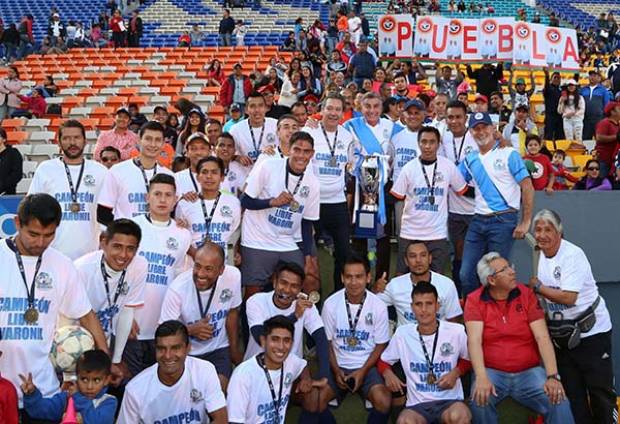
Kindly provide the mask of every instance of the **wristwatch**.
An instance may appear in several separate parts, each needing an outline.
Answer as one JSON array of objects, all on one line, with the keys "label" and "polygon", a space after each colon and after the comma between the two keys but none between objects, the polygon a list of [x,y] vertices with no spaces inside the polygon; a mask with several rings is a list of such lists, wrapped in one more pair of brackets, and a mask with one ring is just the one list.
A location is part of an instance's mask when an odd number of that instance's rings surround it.
[{"label": "wristwatch", "polygon": [[547,376],[547,380],[552,379],[554,379],[560,382],[561,382],[561,378],[559,374],[556,373],[556,374],[549,375]]},{"label": "wristwatch", "polygon": [[538,294],[540,293],[540,289],[542,285],[543,284],[539,281],[534,285],[533,290],[536,293],[534,294]]}]

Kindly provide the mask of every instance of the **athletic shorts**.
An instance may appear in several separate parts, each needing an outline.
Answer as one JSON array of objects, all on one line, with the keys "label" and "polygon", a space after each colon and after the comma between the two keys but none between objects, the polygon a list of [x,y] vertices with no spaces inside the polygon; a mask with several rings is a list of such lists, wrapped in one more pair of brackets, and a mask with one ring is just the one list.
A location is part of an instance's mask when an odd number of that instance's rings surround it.
[{"label": "athletic shorts", "polygon": [[304,255],[300,250],[282,252],[262,250],[241,246],[241,253],[242,261],[241,265],[242,283],[243,286],[258,286],[262,287],[268,285],[271,281],[272,275],[277,265],[280,261],[297,263],[303,269],[305,264]]},{"label": "athletic shorts", "polygon": [[215,368],[218,374],[222,375],[229,379],[232,373],[232,364],[230,354],[230,347],[224,347],[216,350],[199,355],[196,355],[197,358],[205,360],[211,363]]},{"label": "athletic shorts", "polygon": [[453,213],[449,213],[448,218],[448,232],[450,241],[454,243],[457,240],[464,240],[469,226],[474,216],[474,215],[459,214]]},{"label": "athletic shorts", "polygon": [[[366,375],[357,393],[363,394],[364,399],[368,399],[369,392],[372,387],[378,384],[385,384],[383,379],[376,367],[372,367]],[[328,377],[328,382],[334,391],[339,402],[343,400],[350,391],[346,389],[341,389],[336,383],[335,377],[331,371]],[[340,367],[345,376],[354,372],[357,369],[347,369]]]},{"label": "athletic shorts", "polygon": [[437,401],[432,401],[421,403],[411,406],[406,407],[406,409],[410,409],[423,416],[426,420],[428,424],[441,424],[441,416],[443,412],[455,403],[459,402],[464,403],[460,400],[439,400]]}]

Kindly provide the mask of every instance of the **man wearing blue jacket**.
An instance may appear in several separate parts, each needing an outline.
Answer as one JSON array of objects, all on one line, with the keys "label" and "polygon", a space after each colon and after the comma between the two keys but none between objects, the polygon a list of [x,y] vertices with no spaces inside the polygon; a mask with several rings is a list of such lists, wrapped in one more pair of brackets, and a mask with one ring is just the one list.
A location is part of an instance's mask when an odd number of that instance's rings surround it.
[{"label": "man wearing blue jacket", "polygon": [[595,128],[598,122],[604,118],[604,109],[608,102],[611,101],[611,94],[606,88],[601,85],[601,76],[599,72],[595,70],[592,70],[588,72],[589,78],[589,85],[581,89],[580,93],[584,98],[586,105],[584,120],[583,139],[588,140],[593,139],[595,134]]}]

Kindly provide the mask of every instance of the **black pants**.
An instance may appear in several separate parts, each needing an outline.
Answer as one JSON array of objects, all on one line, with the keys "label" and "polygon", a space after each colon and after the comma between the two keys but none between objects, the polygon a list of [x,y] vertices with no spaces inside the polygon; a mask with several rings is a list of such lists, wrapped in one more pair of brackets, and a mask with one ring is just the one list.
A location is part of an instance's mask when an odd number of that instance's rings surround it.
[{"label": "black pants", "polygon": [[606,424],[615,423],[616,409],[616,394],[614,388],[614,382],[611,343],[612,345],[611,331],[581,339],[581,344],[572,350],[556,348],[555,352],[559,371],[572,411],[576,423],[583,424]]},{"label": "black pants", "polygon": [[112,38],[115,49],[116,48],[124,47],[125,43],[125,32],[113,32],[112,34]]},{"label": "black pants", "polygon": [[140,47],[140,35],[136,33],[129,33],[128,36],[128,47]]},{"label": "black pants", "polygon": [[585,118],[583,122],[584,124],[583,133],[583,137],[582,135],[583,140],[587,140],[594,139],[596,125],[597,125],[599,121],[603,119],[602,115],[601,117],[597,117],[586,119]]},{"label": "black pants", "polygon": [[[384,237],[376,240],[376,255],[375,276],[375,280],[381,277],[384,272],[389,279],[390,274],[391,252],[391,246],[390,241],[392,233],[392,226],[394,210],[394,204],[392,203],[386,202],[386,223],[384,227]],[[352,248],[360,254],[367,255],[368,251],[367,239],[352,238]]]},{"label": "black pants", "polygon": [[563,129],[563,120],[561,115],[550,115],[548,112],[545,117],[544,130],[544,138],[547,140],[561,140],[565,138],[565,135]]},{"label": "black pants", "polygon": [[[316,233],[325,232],[334,240],[334,272],[333,276],[334,288],[334,292],[343,288],[341,277],[343,265],[350,250],[350,230],[351,222],[348,207],[346,202],[341,203],[327,204],[321,204],[320,209],[320,220],[318,221],[319,229]],[[324,298],[328,297],[325,294]]]},{"label": "black pants", "polygon": [[53,424],[57,423],[55,421],[45,420],[40,420],[31,418],[24,409],[22,409],[18,412],[20,412],[21,423],[24,424]]}]

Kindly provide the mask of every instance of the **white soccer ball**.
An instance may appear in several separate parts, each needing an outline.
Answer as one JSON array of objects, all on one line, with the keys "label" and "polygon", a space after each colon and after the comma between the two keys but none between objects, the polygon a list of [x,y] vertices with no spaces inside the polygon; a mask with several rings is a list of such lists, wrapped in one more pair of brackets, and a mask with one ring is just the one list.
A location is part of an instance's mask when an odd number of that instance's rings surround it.
[{"label": "white soccer ball", "polygon": [[50,354],[50,359],[53,365],[58,371],[66,373],[75,373],[77,361],[84,352],[94,349],[94,340],[91,334],[83,327],[76,325],[69,325],[57,329],[54,336]]}]

